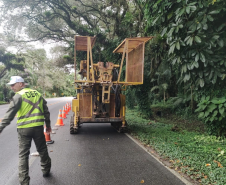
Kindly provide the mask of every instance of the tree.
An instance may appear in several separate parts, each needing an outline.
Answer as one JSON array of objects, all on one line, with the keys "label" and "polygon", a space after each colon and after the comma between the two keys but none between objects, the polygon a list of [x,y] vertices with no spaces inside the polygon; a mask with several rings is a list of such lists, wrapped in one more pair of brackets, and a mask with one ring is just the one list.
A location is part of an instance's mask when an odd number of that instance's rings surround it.
[{"label": "tree", "polygon": [[205,84],[209,89],[209,86],[221,83],[225,76],[226,58],[224,53],[226,48],[225,44],[226,40],[226,36],[225,32],[226,28],[226,2],[223,0],[214,1],[216,0],[184,0],[186,1],[179,0],[175,1],[171,0],[168,1],[164,0],[157,0],[153,1],[147,1],[145,13],[148,22],[147,31],[149,33],[160,33],[162,37],[166,39],[166,42],[169,47],[166,51],[169,55],[169,62],[173,65],[177,65],[181,72],[181,76],[180,81],[187,82],[189,81],[197,87],[204,87]]},{"label": "tree", "polygon": [[5,48],[1,47],[0,48],[0,61],[2,64],[0,71],[0,79],[5,75],[8,70],[13,69],[21,70],[25,69],[23,67],[23,63],[21,63],[25,60],[21,57],[6,51]]},{"label": "tree", "polygon": [[[138,0],[130,1],[120,0],[116,2],[113,0],[102,1],[102,0],[91,1],[87,0],[54,0],[44,1],[40,0],[36,1],[31,1],[21,0],[15,1],[3,0],[2,10],[2,17],[8,20],[5,28],[8,38],[13,41],[21,42],[25,42],[41,40],[44,41],[50,39],[56,41],[63,41],[67,43],[69,48],[73,48],[73,39],[75,34],[86,36],[97,36],[96,46],[95,50],[98,51],[92,56],[96,59],[103,61],[109,61],[118,62],[118,57],[111,55],[114,48],[126,37],[134,37],[144,35],[144,29],[143,16],[144,18],[143,5]],[[17,35],[21,30],[28,35],[28,39]],[[71,52],[71,57],[73,57],[73,52]]]}]

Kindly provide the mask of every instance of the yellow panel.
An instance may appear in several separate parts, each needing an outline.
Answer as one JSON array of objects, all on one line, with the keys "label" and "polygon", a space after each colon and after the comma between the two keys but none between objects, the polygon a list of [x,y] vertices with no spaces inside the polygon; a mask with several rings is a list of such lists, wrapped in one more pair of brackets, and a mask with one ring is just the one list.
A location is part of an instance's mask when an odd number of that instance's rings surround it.
[{"label": "yellow panel", "polygon": [[131,83],[137,82],[139,83],[143,83],[143,77],[144,59],[144,45],[142,42],[138,47],[128,54],[128,60],[126,62],[126,80],[124,81]]},{"label": "yellow panel", "polygon": [[[87,51],[87,40],[88,36],[75,36],[75,52],[76,50],[79,51]],[[96,37],[90,37],[91,39],[91,48],[93,47],[96,39]]]},{"label": "yellow panel", "polygon": [[82,93],[80,94],[80,93],[78,94],[79,98],[79,113],[80,117],[91,117],[92,115],[92,94],[90,93]]},{"label": "yellow panel", "polygon": [[153,38],[154,37],[137,37],[135,38],[127,38],[112,52],[115,53],[123,53],[123,48],[124,50],[126,40],[128,40],[130,44],[128,46],[128,50],[129,52],[136,48],[141,42],[147,43],[146,42]]},{"label": "yellow panel", "polygon": [[77,107],[78,112],[79,110],[79,99],[73,99],[72,102],[72,111],[75,112],[75,107]]}]

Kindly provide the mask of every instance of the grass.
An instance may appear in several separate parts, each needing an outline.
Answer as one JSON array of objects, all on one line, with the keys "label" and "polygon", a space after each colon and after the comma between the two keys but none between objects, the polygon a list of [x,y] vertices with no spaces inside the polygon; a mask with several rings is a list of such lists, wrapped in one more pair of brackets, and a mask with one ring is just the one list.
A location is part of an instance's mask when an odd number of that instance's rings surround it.
[{"label": "grass", "polygon": [[0,105],[7,104],[7,102],[1,101],[0,100]]},{"label": "grass", "polygon": [[185,174],[200,184],[209,184],[226,185],[226,150],[225,152],[226,144],[226,139],[222,138],[218,138],[214,136],[210,136],[202,132],[202,133],[195,131],[189,131],[184,128],[178,127],[175,128],[175,123],[164,123],[156,121],[145,119],[141,117],[137,109],[132,110],[127,110],[126,117],[128,124],[129,131],[132,135],[140,140],[144,145],[149,146],[155,150],[163,158],[171,163],[171,168],[174,168],[175,170]]}]

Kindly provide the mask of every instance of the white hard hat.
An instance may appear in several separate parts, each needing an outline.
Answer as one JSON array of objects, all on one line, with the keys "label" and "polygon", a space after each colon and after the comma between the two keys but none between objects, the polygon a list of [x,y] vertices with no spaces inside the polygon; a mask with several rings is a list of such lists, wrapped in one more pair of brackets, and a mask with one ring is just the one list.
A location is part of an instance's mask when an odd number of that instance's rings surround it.
[{"label": "white hard hat", "polygon": [[13,76],[10,78],[10,82],[6,84],[11,85],[12,85],[18,82],[24,82],[24,79],[22,77],[18,76]]}]

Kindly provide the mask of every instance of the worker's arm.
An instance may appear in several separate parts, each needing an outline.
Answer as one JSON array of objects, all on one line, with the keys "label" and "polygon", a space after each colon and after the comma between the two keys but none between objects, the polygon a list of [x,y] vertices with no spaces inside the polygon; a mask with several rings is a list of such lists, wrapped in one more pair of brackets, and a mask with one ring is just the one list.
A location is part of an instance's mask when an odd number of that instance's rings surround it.
[{"label": "worker's arm", "polygon": [[20,108],[22,103],[22,96],[20,94],[16,94],[12,99],[12,101],[10,103],[9,108],[6,113],[1,123],[0,124],[0,134],[4,128],[9,125],[14,118],[16,114]]},{"label": "worker's arm", "polygon": [[46,132],[51,132],[51,128],[50,113],[48,109],[47,102],[43,97],[43,107],[45,120],[46,128]]}]

